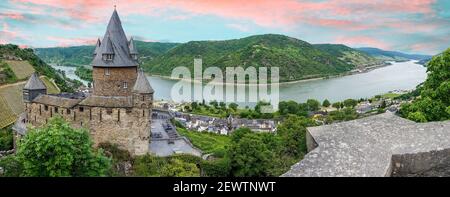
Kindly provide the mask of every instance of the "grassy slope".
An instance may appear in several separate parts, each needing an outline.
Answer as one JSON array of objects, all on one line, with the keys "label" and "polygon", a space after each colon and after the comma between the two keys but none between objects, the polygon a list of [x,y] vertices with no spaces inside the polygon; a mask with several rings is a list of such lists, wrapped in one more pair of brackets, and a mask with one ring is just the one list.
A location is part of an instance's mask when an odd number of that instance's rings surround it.
[{"label": "grassy slope", "polygon": [[48,77],[44,76],[42,77],[41,78],[41,79],[44,83],[47,88],[47,93],[50,94],[56,94],[60,93],[60,91],[57,85],[51,80]]},{"label": "grassy slope", "polygon": [[3,96],[0,95],[0,111],[1,109],[0,118],[0,129],[5,127],[15,122],[17,116],[9,106],[6,100]]},{"label": "grassy slope", "polygon": [[17,77],[18,80],[22,80],[27,78],[32,75],[31,74],[35,72],[35,70],[31,64],[27,61],[17,61],[5,60],[5,61],[10,67],[13,71]]},{"label": "grassy slope", "polygon": [[73,92],[74,88],[68,83],[68,79],[64,77],[61,73],[58,73],[55,69],[48,65],[37,56],[34,53],[33,49],[21,49],[16,45],[9,44],[5,45],[0,45],[0,58],[4,55],[16,57],[28,62],[35,70],[39,75],[44,75],[54,80],[60,89],[64,92]]},{"label": "grassy slope", "polygon": [[417,60],[429,59],[432,57],[428,55],[412,54],[407,54],[399,52],[393,51],[387,51],[375,48],[365,47],[361,48],[357,48],[356,50],[362,51],[381,60],[388,61],[406,61],[410,59]]},{"label": "grassy slope", "polygon": [[362,66],[362,67],[375,65],[378,64],[382,64],[383,62],[363,52],[354,49],[344,45],[338,44],[315,44],[314,46],[319,49],[332,55],[350,64],[357,66]]},{"label": "grassy slope", "polygon": [[200,56],[203,60],[203,68],[212,66],[216,66],[220,68],[242,66],[245,68],[252,66],[257,68],[261,66],[270,67],[275,66],[280,67],[280,75],[281,81],[286,81],[325,76],[337,74],[351,70],[355,65],[350,65],[327,53],[322,52],[309,43],[291,37],[269,34],[271,35],[259,35],[235,40],[217,41],[195,41],[180,45],[170,50],[166,53],[144,64],[146,70],[153,74],[170,75],[172,70],[179,66],[187,66],[192,72],[193,68],[193,59]]},{"label": "grassy slope", "polygon": [[[0,129],[14,122],[11,120],[16,120],[18,116],[24,111],[23,100],[22,90],[25,84],[23,81],[22,83],[7,85],[9,86],[0,86]],[[58,87],[46,77],[41,77],[41,79],[48,88],[48,93],[56,94],[60,92]]]},{"label": "grassy slope", "polygon": [[224,151],[226,146],[230,145],[230,138],[227,136],[209,133],[205,133],[192,131],[188,131],[187,129],[183,128],[177,128],[177,131],[182,135],[188,138],[194,146],[200,149],[205,153],[211,153],[222,152]]}]

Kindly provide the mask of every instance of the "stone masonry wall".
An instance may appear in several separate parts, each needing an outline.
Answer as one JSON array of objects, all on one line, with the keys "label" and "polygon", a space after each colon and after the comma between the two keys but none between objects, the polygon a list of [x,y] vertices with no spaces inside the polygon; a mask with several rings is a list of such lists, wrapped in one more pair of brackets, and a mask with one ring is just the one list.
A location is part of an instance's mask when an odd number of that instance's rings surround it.
[{"label": "stone masonry wall", "polygon": [[85,128],[89,129],[93,142],[97,145],[103,142],[107,142],[118,145],[119,147],[129,151],[132,155],[139,155],[146,154],[148,151],[150,135],[151,117],[151,106],[146,106],[146,108],[111,108],[95,107],[77,106],[72,109],[63,108],[54,106],[47,106],[47,111],[45,105],[36,103],[26,103],[27,121],[34,126],[41,126],[47,122],[52,117],[59,115],[69,122],[75,128]]},{"label": "stone masonry wall", "polygon": [[[136,80],[137,76],[137,67],[115,68],[109,68],[93,67],[93,76],[94,82],[93,86],[94,88],[93,94],[99,96],[130,96]],[[126,81],[128,88],[124,88],[123,86]],[[109,69],[109,75],[106,75],[106,69]]]}]

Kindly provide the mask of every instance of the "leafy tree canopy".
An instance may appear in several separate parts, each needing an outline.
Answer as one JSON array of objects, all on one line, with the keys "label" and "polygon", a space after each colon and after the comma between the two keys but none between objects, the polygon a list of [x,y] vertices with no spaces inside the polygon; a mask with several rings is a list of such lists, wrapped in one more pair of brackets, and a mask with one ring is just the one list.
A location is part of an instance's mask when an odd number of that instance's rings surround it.
[{"label": "leafy tree canopy", "polygon": [[23,139],[18,143],[17,159],[23,166],[23,176],[53,177],[68,176],[105,176],[110,168],[110,159],[104,156],[102,149],[94,150],[88,132],[83,129],[74,129],[59,116],[50,120],[43,128],[31,129]]},{"label": "leafy tree canopy", "polygon": [[446,50],[446,51],[439,55],[434,57],[428,65],[427,69],[428,75],[427,79],[421,88],[420,98],[416,99],[412,104],[403,104],[400,112],[403,116],[414,121],[420,122],[450,120],[450,112],[449,108],[450,104],[450,48]]}]

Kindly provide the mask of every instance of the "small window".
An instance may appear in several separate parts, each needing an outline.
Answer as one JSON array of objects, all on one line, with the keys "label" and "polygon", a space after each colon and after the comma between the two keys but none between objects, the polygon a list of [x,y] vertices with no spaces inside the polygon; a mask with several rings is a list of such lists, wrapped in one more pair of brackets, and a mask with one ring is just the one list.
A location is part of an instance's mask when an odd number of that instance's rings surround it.
[{"label": "small window", "polygon": [[113,109],[109,108],[106,110],[108,115],[112,114],[112,110]]},{"label": "small window", "polygon": [[128,88],[128,86],[127,82],[123,82],[123,88],[126,89]]},{"label": "small window", "polygon": [[55,113],[58,113],[59,110],[58,107],[55,107],[54,109]]},{"label": "small window", "polygon": [[83,107],[79,107],[79,111],[82,112],[84,112],[84,108]]},{"label": "small window", "polygon": [[66,112],[68,115],[71,114],[71,110],[69,109],[67,109]]},{"label": "small window", "polygon": [[110,72],[109,68],[105,68],[105,75],[108,76],[110,75]]},{"label": "small window", "polygon": [[141,101],[145,101],[145,95],[143,95],[141,99],[143,100]]},{"label": "small window", "polygon": [[48,106],[46,104],[44,107],[45,112],[46,111],[48,111]]},{"label": "small window", "polygon": [[112,61],[114,57],[114,54],[103,54],[102,56],[103,60],[108,61]]},{"label": "small window", "polygon": [[131,108],[127,108],[126,111],[127,115],[128,114],[132,112],[132,109]]}]

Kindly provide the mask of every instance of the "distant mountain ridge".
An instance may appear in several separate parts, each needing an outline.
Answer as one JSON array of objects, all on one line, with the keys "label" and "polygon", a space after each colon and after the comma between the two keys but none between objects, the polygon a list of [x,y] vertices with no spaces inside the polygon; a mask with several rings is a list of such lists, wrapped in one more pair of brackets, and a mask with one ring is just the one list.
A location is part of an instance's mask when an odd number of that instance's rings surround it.
[{"label": "distant mountain ridge", "polygon": [[345,45],[341,44],[314,44],[315,47],[321,50],[329,53],[350,64],[355,65],[361,67],[365,67],[383,64],[383,61],[376,58],[364,52],[356,50]]},{"label": "distant mountain ridge", "polygon": [[173,48],[166,53],[150,61],[145,62],[143,66],[149,73],[168,76],[175,67],[184,66],[193,71],[193,59],[200,56],[203,60],[203,68],[214,66],[221,68],[223,71],[227,67],[232,67],[241,66],[245,68],[252,66],[256,68],[264,66],[269,67],[278,66],[280,69],[280,81],[288,81],[327,76],[343,73],[351,70],[357,66],[349,64],[330,54],[321,50],[306,42],[298,39],[276,34],[268,34],[264,35],[259,35],[238,39],[219,41],[193,41],[179,45]]},{"label": "distant mountain ridge", "polygon": [[379,59],[386,60],[398,61],[415,60],[419,60],[431,59],[432,56],[428,55],[414,54],[408,54],[400,52],[394,51],[388,51],[376,48],[366,47],[362,47],[364,48],[355,48],[358,50],[366,53]]},{"label": "distant mountain ridge", "polygon": [[[269,67],[276,66],[280,67],[280,75],[281,81],[289,81],[336,75],[348,72],[356,68],[361,69],[384,64],[385,61],[405,61],[410,59],[425,58],[429,56],[421,55],[412,55],[372,48],[364,48],[354,49],[341,44],[313,44],[294,38],[282,35],[272,34],[265,34],[230,40],[216,41],[193,41],[186,43],[164,43],[135,41],[140,55],[141,66],[148,72],[154,75],[170,76],[173,69],[179,66],[184,66],[193,71],[193,59],[199,57],[203,58],[203,68],[214,66],[221,68],[241,66],[245,68],[252,66],[257,68],[261,66]],[[70,66],[87,65],[91,64],[94,46],[62,47],[36,49],[37,55],[47,62]]]}]

